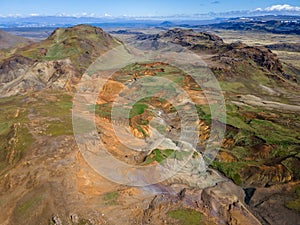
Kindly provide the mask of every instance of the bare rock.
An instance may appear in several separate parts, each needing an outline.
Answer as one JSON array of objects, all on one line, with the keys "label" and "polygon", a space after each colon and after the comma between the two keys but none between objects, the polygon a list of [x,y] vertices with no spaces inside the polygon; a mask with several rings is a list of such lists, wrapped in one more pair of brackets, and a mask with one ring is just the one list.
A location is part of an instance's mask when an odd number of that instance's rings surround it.
[{"label": "bare rock", "polygon": [[76,214],[72,214],[70,217],[73,224],[78,224],[79,222],[79,216]]},{"label": "bare rock", "polygon": [[55,225],[63,225],[61,219],[56,215],[52,217],[52,221],[54,224]]},{"label": "bare rock", "polygon": [[244,193],[242,189],[234,184],[230,181],[225,182],[219,182],[216,186],[207,188],[203,190],[201,198],[205,207],[207,212],[216,216],[220,220],[219,223],[226,223],[234,225],[242,224],[245,225],[257,225],[261,224],[251,212],[247,209],[243,203]]}]

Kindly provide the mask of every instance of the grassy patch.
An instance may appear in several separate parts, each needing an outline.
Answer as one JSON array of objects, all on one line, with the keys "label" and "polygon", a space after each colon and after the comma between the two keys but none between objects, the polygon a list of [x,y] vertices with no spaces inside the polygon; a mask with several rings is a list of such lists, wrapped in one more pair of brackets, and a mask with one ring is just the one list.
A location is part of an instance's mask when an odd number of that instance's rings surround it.
[{"label": "grassy patch", "polygon": [[300,198],[297,199],[293,201],[289,201],[291,202],[286,203],[286,207],[288,207],[290,209],[300,212]]},{"label": "grassy patch", "polygon": [[295,189],[295,200],[288,202],[285,204],[287,208],[294,210],[298,212],[300,212],[300,186],[296,186]]},{"label": "grassy patch", "polygon": [[[105,104],[97,105],[95,107],[95,114],[103,118],[111,119],[111,115],[112,105],[111,103],[103,103]],[[93,107],[95,106],[90,106]]]},{"label": "grassy patch", "polygon": [[11,96],[13,97],[4,98],[0,99],[0,171],[3,171],[8,165],[12,166],[21,159],[25,151],[30,147],[33,142],[33,138],[29,131],[27,127],[28,119],[28,112],[26,108],[26,104],[22,102],[23,96]]},{"label": "grassy patch", "polygon": [[247,148],[239,146],[235,146],[230,150],[230,154],[231,152],[235,157],[239,159],[243,159],[249,155],[249,150]]},{"label": "grassy patch", "polygon": [[71,112],[73,104],[72,101],[72,96],[62,93],[51,93],[50,91],[49,95],[53,96],[55,98],[48,98],[42,95],[38,97],[38,101],[32,106],[39,115],[46,118],[44,119],[46,126],[46,134],[54,136],[65,135],[73,135],[72,122],[72,112]]},{"label": "grassy patch", "polygon": [[143,164],[147,164],[151,163],[155,161],[159,163],[161,162],[173,154],[174,154],[174,150],[168,149],[164,150],[156,149],[152,151],[150,155],[147,156]]},{"label": "grassy patch", "polygon": [[155,161],[159,163],[160,163],[167,158],[175,158],[178,160],[182,160],[190,155],[190,152],[181,151],[177,151],[172,149],[165,149],[163,150],[159,149],[155,149],[150,153],[152,154],[148,155],[143,163],[144,165],[147,164],[151,163]]},{"label": "grassy patch", "polygon": [[[13,165],[20,160],[25,152],[32,144],[34,140],[27,127],[22,124],[18,126],[16,130],[11,126],[4,132],[0,135],[0,171],[9,165],[9,159],[12,160],[11,163]],[[16,136],[16,142],[10,142],[8,141],[15,136]]]},{"label": "grassy patch", "polygon": [[145,104],[141,103],[137,102],[139,103],[135,103],[132,108],[130,112],[129,117],[132,118],[136,116],[144,113],[144,111],[149,107]]},{"label": "grassy patch", "polygon": [[208,105],[196,105],[196,108],[198,116],[200,120],[203,120],[209,124],[211,123],[211,113],[210,109]]},{"label": "grassy patch", "polygon": [[220,81],[220,86],[223,91],[225,91],[241,93],[241,91],[245,90],[245,85],[243,83],[239,82],[234,82]]},{"label": "grassy patch", "polygon": [[89,220],[83,219],[79,219],[78,223],[75,224],[78,225],[92,225],[92,224]]},{"label": "grassy patch", "polygon": [[233,180],[237,185],[241,185],[242,184],[242,180],[240,176],[239,171],[249,163],[245,162],[216,162],[216,161],[212,163],[212,167],[217,170],[221,172],[227,177]]},{"label": "grassy patch", "polygon": [[25,215],[33,212],[33,208],[35,207],[42,201],[43,197],[42,195],[37,195],[21,204],[17,209],[17,215],[22,216],[24,216]]},{"label": "grassy patch", "polygon": [[267,144],[287,144],[300,143],[299,137],[299,133],[298,132],[274,123],[270,121],[264,120],[255,119],[250,122],[250,126],[254,129],[257,136],[265,140]]},{"label": "grassy patch", "polygon": [[202,225],[202,214],[194,210],[190,209],[176,209],[178,210],[173,210],[168,212],[167,215],[172,218],[178,220],[178,224],[183,225]]},{"label": "grassy patch", "polygon": [[0,135],[1,135],[7,132],[7,131],[9,127],[9,123],[7,122],[3,122],[1,123],[0,124]]},{"label": "grassy patch", "polygon": [[110,192],[105,194],[103,197],[103,199],[105,203],[105,205],[116,205],[118,204],[117,200],[119,196],[119,193],[116,191],[112,192]]},{"label": "grassy patch", "polygon": [[255,133],[250,132],[247,130],[239,129],[238,133],[233,137],[234,141],[234,144],[240,146],[251,146],[255,144],[254,142],[253,144],[253,138],[252,138],[254,134]]},{"label": "grassy patch", "polygon": [[73,130],[71,121],[66,122],[68,123],[63,123],[60,121],[52,121],[47,123],[48,125],[47,129],[46,130],[46,134],[52,136],[68,135],[72,135],[73,134]]}]

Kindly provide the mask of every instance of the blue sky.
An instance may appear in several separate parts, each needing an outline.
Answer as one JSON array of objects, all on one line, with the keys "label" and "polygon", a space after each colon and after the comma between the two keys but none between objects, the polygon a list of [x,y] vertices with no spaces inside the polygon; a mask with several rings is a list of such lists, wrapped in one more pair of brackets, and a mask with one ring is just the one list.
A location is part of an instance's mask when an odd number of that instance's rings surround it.
[{"label": "blue sky", "polygon": [[299,0],[287,0],[283,1],[273,0],[264,1],[264,0],[239,1],[233,0],[182,0],[178,1],[174,0],[0,0],[0,15],[12,15],[19,14],[24,16],[29,14],[50,15],[64,14],[69,15],[73,15],[87,13],[88,15],[105,16],[121,16],[125,15],[130,16],[169,16],[179,14],[184,14],[188,15],[200,13],[201,14],[212,12],[218,13],[232,11],[254,10],[258,8],[264,10],[268,7],[287,4],[300,13],[300,4]]}]

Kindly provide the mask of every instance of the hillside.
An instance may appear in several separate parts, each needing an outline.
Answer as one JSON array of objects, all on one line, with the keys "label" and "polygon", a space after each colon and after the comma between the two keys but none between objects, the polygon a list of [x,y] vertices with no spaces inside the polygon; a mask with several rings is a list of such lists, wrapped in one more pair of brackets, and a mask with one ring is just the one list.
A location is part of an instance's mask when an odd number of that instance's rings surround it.
[{"label": "hillside", "polygon": [[[190,30],[174,29],[155,35],[135,33],[133,40],[140,49],[158,49],[167,42],[182,46],[197,54],[206,64],[221,86],[226,108],[226,120],[212,118],[212,111],[217,103],[208,103],[207,94],[193,78],[181,69],[164,62],[147,62],[133,63],[118,70],[106,81],[107,73],[93,63],[100,55],[123,43],[98,28],[85,25],[80,25],[71,28],[57,29],[44,41],[20,48],[6,54],[0,61],[0,203],[4,213],[0,214],[0,224],[190,224],[234,224],[253,225],[263,224],[294,225],[299,221],[300,155],[300,98],[299,75],[296,69],[286,70],[278,56],[265,47],[249,46],[239,42],[227,44],[219,37],[210,33]],[[113,182],[98,174],[96,168],[102,167],[112,174],[120,172],[114,179],[121,179],[134,172],[140,167],[181,163],[189,159],[175,175],[158,183],[139,187]],[[218,130],[225,126],[225,135],[221,142],[221,147],[215,161],[208,167],[204,166],[205,146],[215,140],[212,133],[212,124],[216,125]],[[121,169],[110,157],[99,162],[93,152],[98,151],[100,155],[104,150],[124,164],[138,167]],[[155,179],[158,174],[152,173],[149,177],[137,172],[136,182]],[[104,86],[93,103],[93,90],[104,81]],[[92,145],[94,136],[99,136],[103,144],[97,149]],[[75,114],[78,110],[75,99],[84,104],[81,113]],[[157,146],[151,142],[153,136],[163,137]],[[179,88],[188,94],[188,98],[176,92]],[[96,131],[91,130],[90,123],[95,123]],[[210,83],[203,77],[201,85]],[[82,78],[85,82],[83,86],[77,83]],[[81,143],[87,148],[86,152],[82,151]],[[194,105],[197,119],[192,115]],[[212,88],[208,90],[212,95],[216,91]],[[196,145],[192,145],[194,138],[198,139]],[[155,146],[145,151],[145,146]],[[196,130],[186,129],[194,126]],[[148,94],[141,99],[142,93]],[[76,87],[79,94],[75,94]]]},{"label": "hillside", "polygon": [[0,31],[0,49],[7,49],[15,46],[16,45],[26,45],[32,43],[32,41],[31,40],[26,38],[13,35],[9,33],[5,32],[1,30]]},{"label": "hillside", "polygon": [[13,52],[5,53],[0,65],[0,80],[2,84],[0,93],[3,95],[9,95],[19,93],[23,93],[29,90],[39,90],[42,88],[53,88],[72,89],[74,84],[76,84],[89,65],[100,55],[112,48],[120,44],[119,42],[99,28],[82,25],[78,25],[74,27],[63,29],[56,29],[46,40],[17,49]]}]

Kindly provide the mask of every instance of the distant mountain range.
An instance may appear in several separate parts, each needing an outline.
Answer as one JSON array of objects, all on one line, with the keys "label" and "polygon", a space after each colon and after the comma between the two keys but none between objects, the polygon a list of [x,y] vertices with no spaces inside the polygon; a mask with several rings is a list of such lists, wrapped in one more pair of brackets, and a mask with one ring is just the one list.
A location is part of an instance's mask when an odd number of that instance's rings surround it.
[{"label": "distant mountain range", "polygon": [[250,31],[258,31],[274,33],[279,34],[295,34],[300,35],[300,17],[290,16],[264,16],[262,17],[237,18],[236,18],[223,21],[219,23],[209,24],[210,25],[189,26],[194,28],[215,29],[237,30]]},{"label": "distant mountain range", "polygon": [[84,17],[54,16],[37,16],[24,18],[18,17],[10,18],[12,17],[0,17],[0,29],[19,35],[17,31],[21,31],[21,36],[29,37],[31,35],[24,35],[24,30],[27,32],[32,32],[32,29],[47,29],[41,32],[46,34],[41,37],[36,37],[36,39],[44,38],[49,35],[48,31],[58,27],[67,27],[82,24],[87,24],[99,27],[108,28],[145,28],[152,27],[167,28],[174,27],[197,28],[205,30],[216,29],[241,30],[249,30],[282,34],[300,34],[300,16],[282,15],[268,15],[266,16],[243,17],[229,18],[217,18],[205,20],[176,20],[146,19],[118,18],[106,18]]},{"label": "distant mountain range", "polygon": [[203,19],[193,20],[190,19],[186,20],[168,20],[161,18],[106,18],[84,17],[79,17],[45,16],[36,16],[32,17],[25,17],[27,18],[19,17],[0,17],[0,29],[7,28],[25,28],[48,27],[66,27],[74,25],[82,24],[86,24],[95,25],[103,27],[134,27],[160,26],[165,26],[185,24],[194,25],[201,25],[215,23],[225,20],[221,18],[204,20]]},{"label": "distant mountain range", "polygon": [[276,15],[258,16],[246,17],[240,16],[231,18],[227,15],[223,15],[223,17],[219,17],[213,16],[207,17],[172,17],[168,18],[162,17],[148,17],[144,18],[138,17],[139,18],[127,17],[86,17],[64,16],[41,16],[19,17],[0,17],[0,29],[7,28],[24,28],[47,27],[66,27],[74,25],[83,24],[97,25],[98,26],[105,27],[109,26],[110,27],[136,27],[159,26],[168,27],[173,26],[190,25],[192,26],[197,25],[201,25],[216,24],[224,22],[231,22],[268,21],[272,20],[277,21],[293,21],[299,24],[300,22],[300,16],[288,15]]}]

